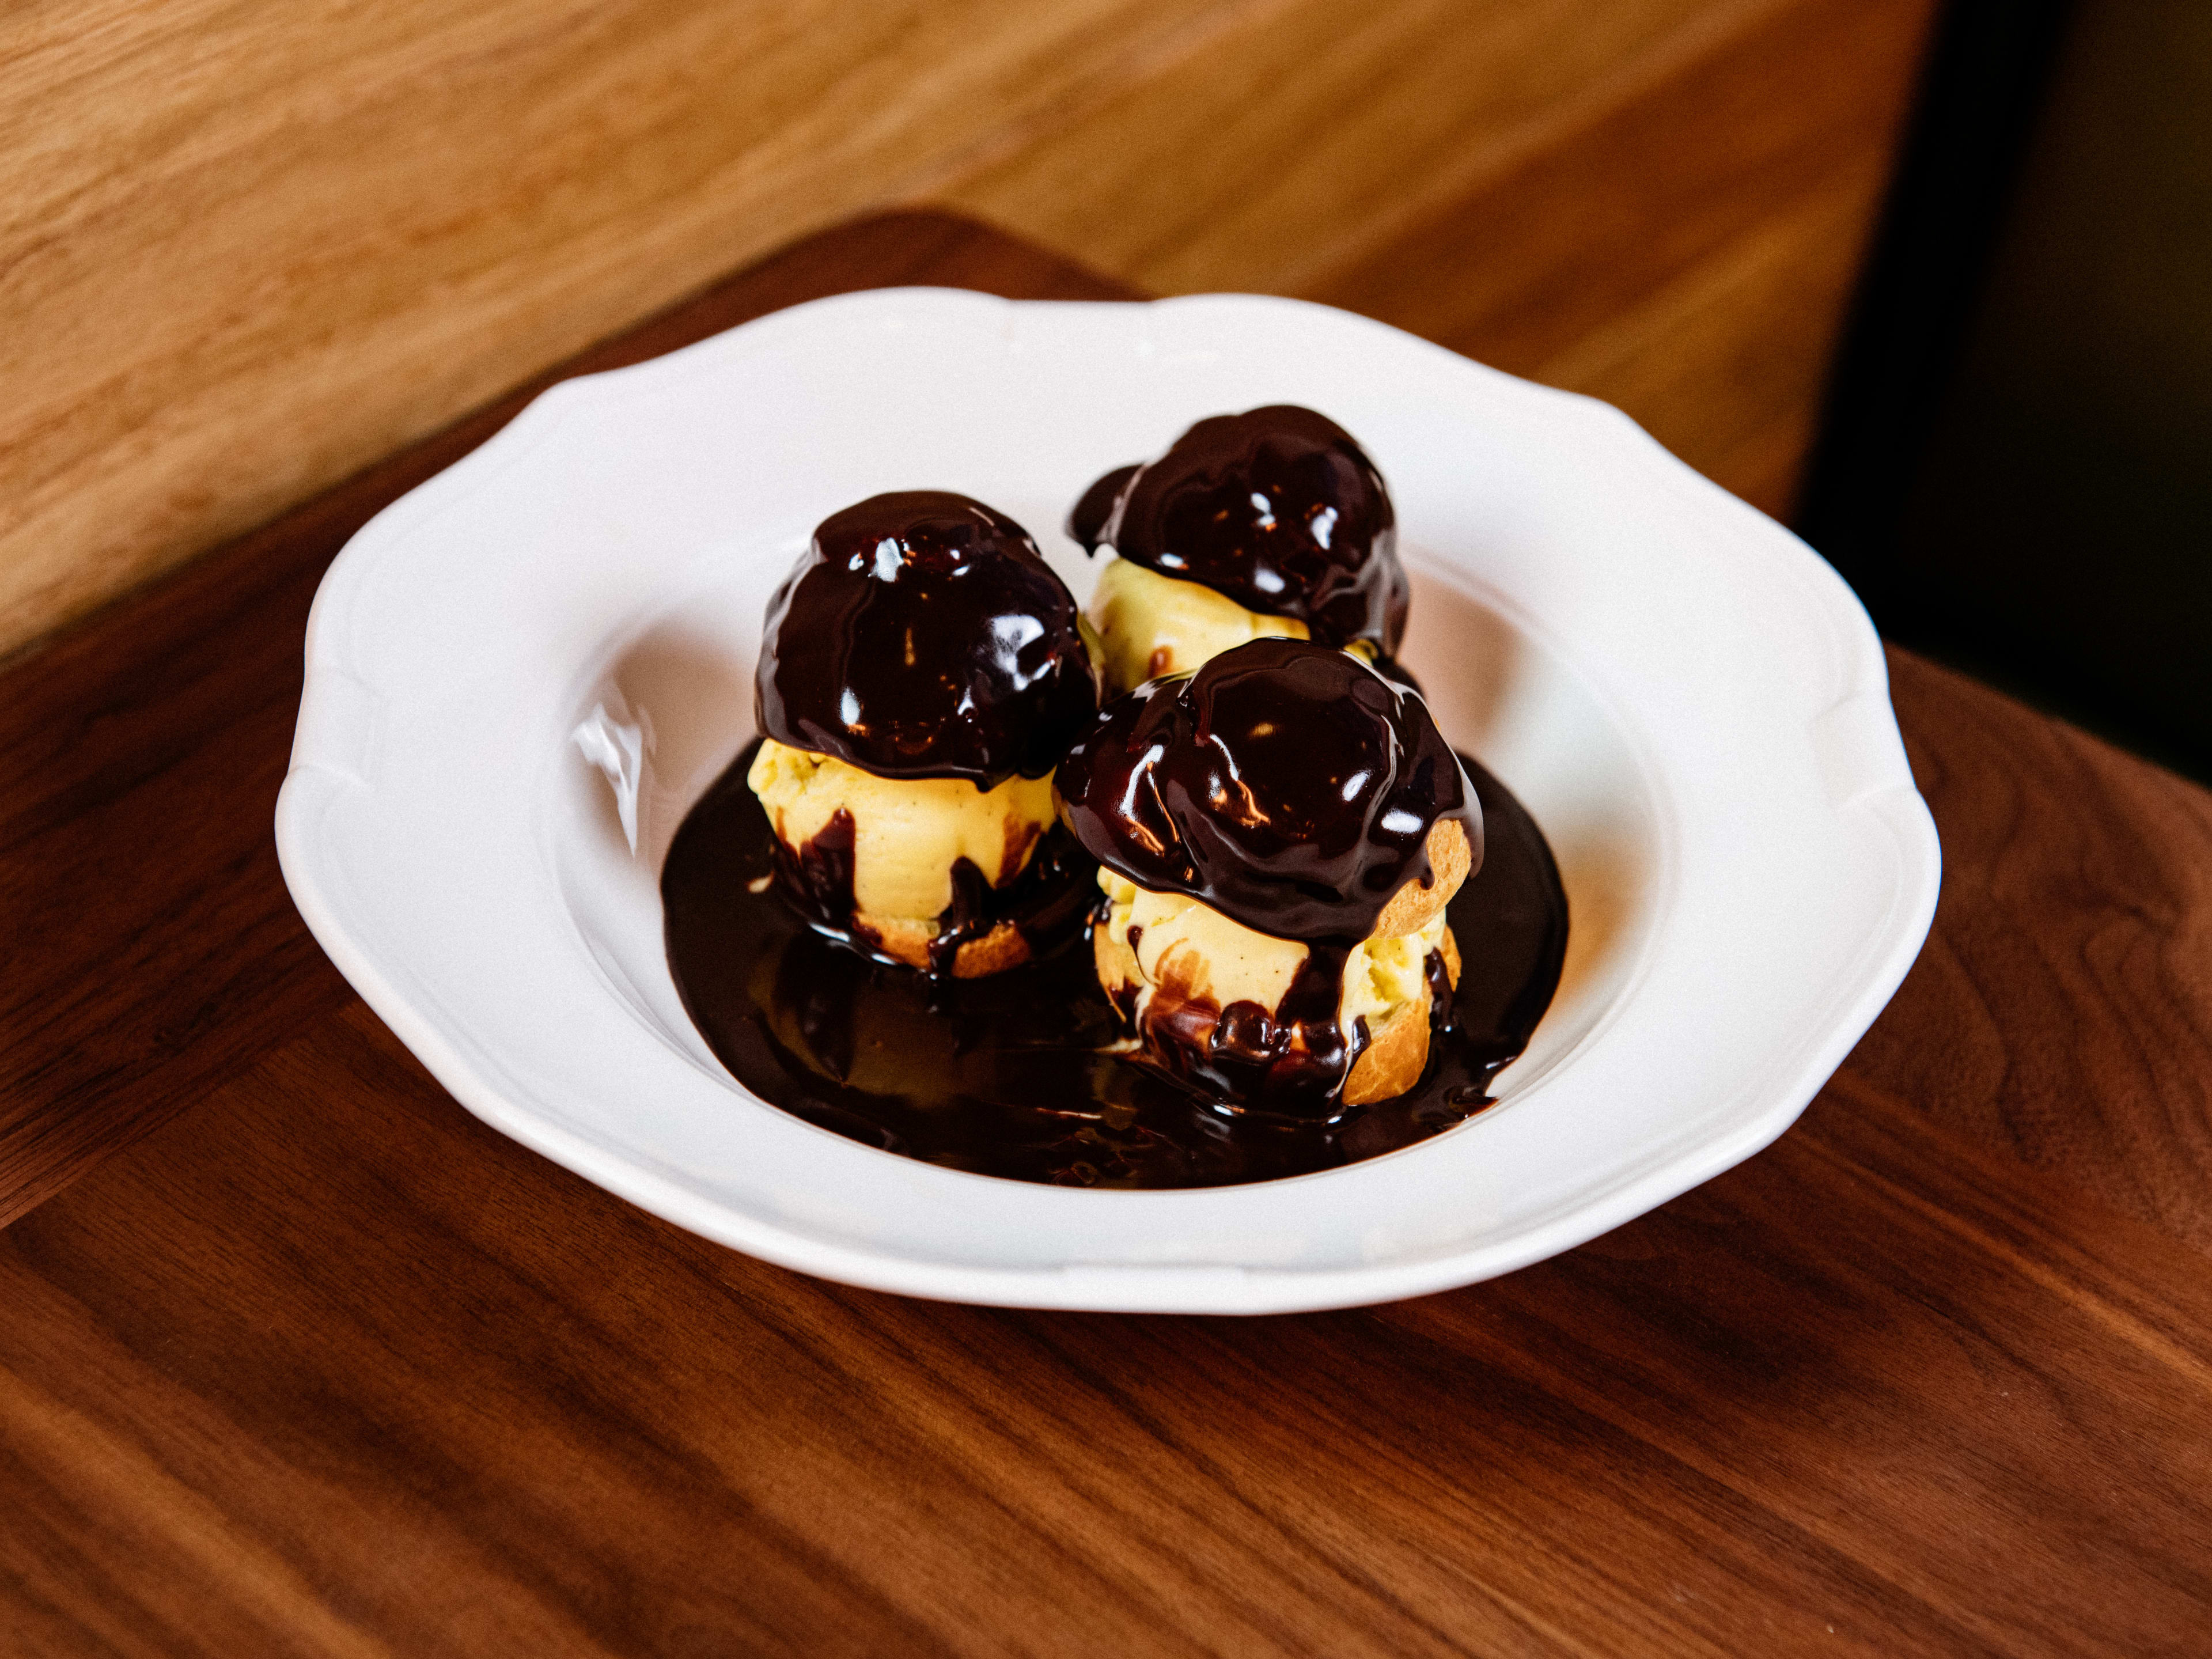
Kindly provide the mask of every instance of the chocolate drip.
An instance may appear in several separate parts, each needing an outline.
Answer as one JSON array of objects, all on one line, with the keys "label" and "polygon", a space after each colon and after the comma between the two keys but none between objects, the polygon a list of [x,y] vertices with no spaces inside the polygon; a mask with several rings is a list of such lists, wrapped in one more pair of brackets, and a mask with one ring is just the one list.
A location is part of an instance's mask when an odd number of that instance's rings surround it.
[{"label": "chocolate drip", "polygon": [[[1012,923],[1035,956],[1048,953],[1073,938],[1095,905],[1097,892],[1092,864],[1057,823],[1043,835],[1029,862],[1004,886],[994,888],[972,860],[958,857],[951,867],[952,896],[929,947],[930,974],[950,976],[961,946],[987,937],[1003,923]],[[859,918],[854,896],[855,828],[851,811],[840,807],[818,833],[795,850],[771,836],[774,886],[791,908],[817,931],[886,963],[895,960],[882,952],[880,935]]]},{"label": "chocolate drip", "polygon": [[1396,554],[1394,511],[1381,474],[1349,434],[1312,410],[1280,404],[1200,421],[1155,460],[1108,473],[1087,489],[1069,516],[1069,536],[1090,550],[1108,543],[1121,556],[1170,577],[1202,582],[1253,611],[1302,620],[1317,641],[1340,647],[1362,640],[1394,653],[1405,632],[1409,584]]},{"label": "chocolate drip", "polygon": [[[1149,1188],[1223,1185],[1307,1174],[1405,1147],[1457,1124],[1488,1103],[1490,1080],[1526,1043],[1557,985],[1568,923],[1556,870],[1534,822],[1503,787],[1472,762],[1465,763],[1489,826],[1489,856],[1449,907],[1464,964],[1423,1079],[1410,1093],[1327,1124],[1220,1112],[1199,1095],[1115,1050],[1123,1018],[1098,987],[1088,949],[1069,947],[990,979],[945,981],[878,963],[809,926],[766,880],[781,854],[766,815],[744,784],[749,752],[696,805],[678,831],[661,877],[670,969],[685,1006],[712,1051],[752,1093],[823,1128],[873,1146],[958,1170],[1035,1182]],[[1431,985],[1443,990],[1441,958],[1431,957]]]},{"label": "chocolate drip", "polygon": [[1350,1034],[1341,1030],[1337,1018],[1348,948],[1338,944],[1314,944],[1276,1009],[1243,999],[1220,1006],[1209,998],[1188,994],[1171,985],[1158,987],[1139,1015],[1133,996],[1121,1012],[1137,1030],[1143,1060],[1224,1111],[1240,1115],[1258,1111],[1305,1122],[1340,1117],[1342,1085],[1369,1036],[1363,1019]]},{"label": "chocolate drip", "polygon": [[1426,954],[1424,962],[1424,972],[1431,998],[1430,1007],[1432,1036],[1449,1027],[1454,1003],[1454,991],[1448,966],[1441,951],[1432,950]]},{"label": "chocolate drip", "polygon": [[1112,702],[1070,750],[1056,778],[1070,827],[1091,856],[1144,889],[1188,893],[1248,927],[1283,939],[1352,944],[1365,939],[1389,900],[1408,879],[1431,880],[1425,840],[1437,821],[1455,818],[1466,830],[1474,865],[1482,860],[1482,815],[1473,790],[1422,701],[1349,654],[1302,641],[1255,640],[1212,659],[1188,680],[1153,682]]},{"label": "chocolate drip", "polygon": [[928,947],[929,972],[941,975],[951,975],[961,944],[990,932],[990,927],[977,927],[983,920],[991,890],[979,867],[963,855],[956,859],[951,871],[951,898],[939,919],[939,931]]},{"label": "chocolate drip", "polygon": [[839,937],[853,939],[872,951],[879,941],[876,933],[857,923],[854,887],[856,826],[850,810],[837,808],[820,831],[794,850],[779,839],[775,842],[775,881],[794,908],[815,925]]},{"label": "chocolate drip", "polygon": [[769,605],[755,689],[759,729],[781,743],[836,757],[882,777],[964,777],[987,790],[1015,775],[1044,777],[1097,708],[1097,680],[1078,629],[1078,605],[1020,526],[982,503],[949,492],[916,491],[877,495],[829,517]]}]

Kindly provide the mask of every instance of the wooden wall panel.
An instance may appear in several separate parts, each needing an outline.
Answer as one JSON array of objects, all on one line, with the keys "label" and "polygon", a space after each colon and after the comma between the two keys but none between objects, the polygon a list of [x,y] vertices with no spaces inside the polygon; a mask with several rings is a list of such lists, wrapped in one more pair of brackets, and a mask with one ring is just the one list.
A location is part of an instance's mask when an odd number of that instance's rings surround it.
[{"label": "wooden wall panel", "polygon": [[[773,5],[690,0],[28,0],[0,19],[0,652],[283,507],[768,248],[839,218],[901,201],[962,205],[1158,290],[1248,288],[1335,297],[1487,356],[1482,331],[1452,332],[1451,284],[1502,267],[1459,242],[1467,205],[1567,157],[1633,182],[1667,154],[1605,149],[1620,114],[1676,98],[1677,119],[1704,122],[1697,88],[1729,65],[1765,125],[1794,131],[1809,90],[1856,162],[1736,201],[1731,246],[1694,273],[1645,271],[1633,296],[1524,368],[1618,396],[1726,482],[1786,483],[1887,145],[1926,0],[1864,0],[1875,49],[1845,51],[1841,68],[1788,55],[1792,19],[1841,15],[1836,0],[793,0]],[[1586,270],[1620,256],[1620,225],[1594,219],[1550,253]],[[1364,299],[1363,274],[1425,262],[1434,278],[1400,308]],[[1770,53],[1829,90],[1757,72]],[[1726,171],[1728,138],[1688,146]]]},{"label": "wooden wall panel", "polygon": [[1814,427],[1826,364],[1889,169],[1936,0],[1801,0],[1764,9],[1697,56],[1588,111],[1586,118],[1412,224],[1302,281],[1296,292],[1382,318],[1498,367],[1618,403],[1692,464],[1771,513],[1786,514]]},{"label": "wooden wall panel", "polygon": [[1775,0],[1394,0],[1363,5],[1340,0],[1287,0],[1252,26],[1125,88],[1086,116],[964,181],[949,193],[952,204],[1018,229],[1153,291],[1186,292],[1243,285],[1294,290],[1345,256],[1369,250],[1407,217],[1554,142],[1581,117],[1677,66],[1700,43],[1772,8]]}]

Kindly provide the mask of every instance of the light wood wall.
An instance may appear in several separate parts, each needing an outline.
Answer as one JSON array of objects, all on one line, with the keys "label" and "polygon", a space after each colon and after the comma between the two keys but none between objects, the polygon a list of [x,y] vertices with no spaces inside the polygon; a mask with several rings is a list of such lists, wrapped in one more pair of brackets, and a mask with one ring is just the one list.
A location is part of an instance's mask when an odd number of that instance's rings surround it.
[{"label": "light wood wall", "polygon": [[787,0],[778,4],[650,0],[24,0],[0,13],[0,652],[24,642],[195,551],[230,537],[551,362],[795,236],[860,211],[915,201],[963,207],[1157,291],[1248,289],[1306,295],[1365,310],[1509,368],[1618,400],[1688,459],[1771,509],[1786,505],[1838,318],[1877,193],[1933,0]]}]

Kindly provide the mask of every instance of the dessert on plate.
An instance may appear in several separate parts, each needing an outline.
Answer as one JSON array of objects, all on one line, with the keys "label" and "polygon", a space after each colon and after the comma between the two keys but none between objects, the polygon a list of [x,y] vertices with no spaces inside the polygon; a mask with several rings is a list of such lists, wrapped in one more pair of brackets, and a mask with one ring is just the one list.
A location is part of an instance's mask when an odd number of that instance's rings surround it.
[{"label": "dessert on plate", "polygon": [[1115,555],[1102,569],[1088,615],[1103,643],[1103,672],[1109,692],[1121,693],[1161,675],[1194,672],[1213,655],[1260,637],[1304,639],[1385,659],[1394,655],[1406,627],[1410,588],[1396,553],[1395,512],[1380,472],[1351,435],[1325,416],[1301,406],[1275,405],[1199,421],[1159,457],[1105,474],[1087,489],[1069,516],[1068,534],[1092,552],[1109,546]]},{"label": "dessert on plate", "polygon": [[1108,705],[1072,748],[1056,776],[1063,814],[1078,842],[1099,863],[1108,907],[1092,932],[1097,972],[1149,1064],[1229,1107],[1320,1120],[1403,1093],[1421,1079],[1435,1026],[1448,1014],[1461,963],[1445,907],[1483,858],[1482,811],[1474,789],[1419,696],[1350,653],[1307,641],[1261,637],[1212,657],[1192,678],[1153,679]]},{"label": "dessert on plate", "polygon": [[1568,918],[1556,866],[1528,811],[1476,762],[1455,754],[1396,658],[1410,600],[1382,479],[1349,435],[1315,411],[1279,405],[1199,422],[1160,458],[1102,477],[1070,521],[1091,549],[1114,546],[1088,619],[1018,524],[971,497],[929,490],[874,496],[826,518],[769,604],[755,683],[758,735],[686,813],[661,871],[666,951],[678,994],[714,1054],[757,1097],[832,1133],[955,1170],[1050,1183],[1168,1188],[1303,1176],[1415,1145],[1491,1105],[1490,1080],[1523,1048],[1559,981]]},{"label": "dessert on plate", "polygon": [[1051,775],[1068,744],[1095,717],[1098,689],[1073,599],[1019,525],[981,502],[947,491],[878,495],[826,518],[769,605],[756,678],[757,720],[763,738],[745,779],[775,830],[777,884],[809,920],[881,957],[960,978],[995,973],[1028,960],[1037,944],[1030,923],[1065,909],[1051,890],[1077,878],[1059,855]]}]

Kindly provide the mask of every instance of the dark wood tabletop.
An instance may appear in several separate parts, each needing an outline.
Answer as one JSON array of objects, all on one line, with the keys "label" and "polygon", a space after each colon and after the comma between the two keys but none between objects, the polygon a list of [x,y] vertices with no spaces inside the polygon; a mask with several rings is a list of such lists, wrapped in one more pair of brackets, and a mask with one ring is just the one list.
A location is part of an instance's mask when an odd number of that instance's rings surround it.
[{"label": "dark wood tabletop", "polygon": [[[544,1161],[466,1115],[355,997],[306,934],[281,884],[270,828],[297,703],[306,611],[327,560],[373,511],[481,442],[534,386],[105,614],[0,673],[0,1630],[6,1655],[1410,1654],[2192,1654],[2212,1652],[2212,795],[1923,659],[1892,653],[1895,704],[1947,860],[1935,932],[1902,991],[1791,1133],[1747,1164],[1583,1249],[1494,1282],[1389,1307],[1249,1321],[1018,1312],[908,1301],[803,1279],[682,1233]],[[562,372],[641,359],[788,303],[858,287],[932,282],[1023,296],[1127,297],[1114,285],[965,221],[908,214],[847,227],[793,249]]]}]

